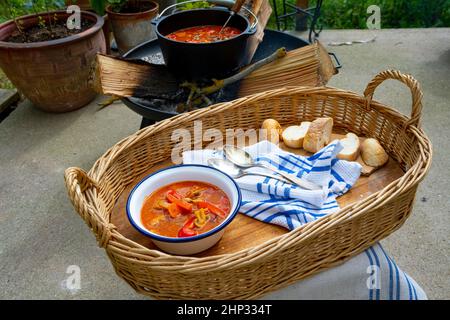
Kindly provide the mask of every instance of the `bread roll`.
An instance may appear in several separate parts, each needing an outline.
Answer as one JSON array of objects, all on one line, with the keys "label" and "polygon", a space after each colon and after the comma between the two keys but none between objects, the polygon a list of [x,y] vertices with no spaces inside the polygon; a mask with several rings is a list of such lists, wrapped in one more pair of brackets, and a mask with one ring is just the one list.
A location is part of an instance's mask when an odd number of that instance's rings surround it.
[{"label": "bread roll", "polygon": [[351,161],[355,161],[358,157],[359,155],[360,143],[358,136],[353,133],[347,133],[345,138],[339,140],[344,148],[341,150],[337,156],[338,159],[346,160]]},{"label": "bread roll", "polygon": [[294,148],[302,148],[303,145],[303,141],[306,134],[311,123],[312,122],[303,122],[298,126],[292,126],[288,127],[283,131],[282,136],[283,141],[287,147]]},{"label": "bread roll", "polygon": [[273,143],[278,143],[282,132],[282,128],[280,124],[276,120],[272,119],[267,119],[263,121],[261,128],[268,131],[266,132],[267,136],[267,140]]},{"label": "bread roll", "polygon": [[304,138],[303,144],[303,148],[307,151],[314,153],[318,151],[324,147],[324,146],[330,142],[331,138],[333,123],[333,119],[329,117],[323,118],[318,118],[311,123],[307,132]]},{"label": "bread roll", "polygon": [[369,166],[375,167],[379,167],[383,165],[388,161],[389,157],[379,142],[375,139],[371,138],[366,138],[361,145],[361,155],[363,162]]}]

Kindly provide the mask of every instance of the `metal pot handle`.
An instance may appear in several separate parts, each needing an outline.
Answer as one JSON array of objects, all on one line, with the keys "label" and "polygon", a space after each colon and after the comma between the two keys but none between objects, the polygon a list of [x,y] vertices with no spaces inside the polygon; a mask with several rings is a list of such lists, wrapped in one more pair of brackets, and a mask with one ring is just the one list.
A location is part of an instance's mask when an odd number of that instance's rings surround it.
[{"label": "metal pot handle", "polygon": [[250,10],[245,7],[241,7],[245,10],[250,14],[251,14],[254,19],[254,23],[251,25],[250,30],[252,30],[256,29],[257,24],[258,26],[259,21],[258,17]]},{"label": "metal pot handle", "polygon": [[[154,18],[153,22],[155,23],[169,10],[180,5],[184,4],[198,2],[202,2],[206,0],[187,0],[189,1],[179,2],[181,3],[176,3],[167,7],[159,14]],[[254,19],[254,23],[251,25],[250,30],[252,30],[256,27],[259,22],[258,17],[250,10],[245,7],[241,7],[244,9],[250,14],[252,15]],[[214,4],[225,6],[228,6],[227,3],[234,4],[232,2],[216,0],[207,0],[207,2]]]},{"label": "metal pot handle", "polygon": [[332,57],[333,57],[336,63],[335,68],[338,69],[342,68],[342,65],[339,60],[335,53],[331,52],[327,53]]}]

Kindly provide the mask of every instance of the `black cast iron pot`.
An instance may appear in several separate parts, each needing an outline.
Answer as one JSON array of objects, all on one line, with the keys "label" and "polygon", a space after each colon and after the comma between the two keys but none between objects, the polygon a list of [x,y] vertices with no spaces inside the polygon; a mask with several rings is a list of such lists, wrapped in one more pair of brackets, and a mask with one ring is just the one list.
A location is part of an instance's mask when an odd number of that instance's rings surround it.
[{"label": "black cast iron pot", "polygon": [[235,37],[230,39],[209,43],[188,43],[171,40],[165,36],[171,33],[186,28],[205,25],[223,25],[230,15],[230,11],[224,8],[218,8],[197,9],[176,12],[163,17],[164,11],[156,18],[151,22],[155,25],[155,29],[164,59],[167,66],[170,70],[180,77],[191,80],[204,78],[209,79],[215,78],[220,79],[236,73],[237,70],[243,66],[246,56],[246,48],[249,37],[256,32],[256,22],[252,26],[248,19],[240,14],[235,14],[227,26],[235,27],[243,32]]}]

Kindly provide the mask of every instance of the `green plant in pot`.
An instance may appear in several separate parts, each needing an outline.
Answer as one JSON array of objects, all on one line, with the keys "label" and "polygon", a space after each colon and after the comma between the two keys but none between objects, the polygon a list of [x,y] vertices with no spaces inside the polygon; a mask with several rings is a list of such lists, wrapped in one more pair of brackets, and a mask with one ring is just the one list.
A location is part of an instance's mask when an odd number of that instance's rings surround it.
[{"label": "green plant in pot", "polygon": [[[72,14],[65,11],[53,11],[37,12],[43,3],[45,8],[51,8],[52,0],[33,0],[31,10],[34,14],[18,17],[14,15],[14,10],[10,11],[10,20],[0,25],[0,67],[15,86],[20,91],[37,107],[43,110],[51,112],[65,112],[80,108],[93,100],[96,94],[90,81],[90,73],[92,65],[98,52],[105,53],[105,41],[102,29],[104,23],[103,18],[93,13],[81,11],[77,25],[76,20],[68,19]],[[15,1],[9,0],[3,0],[9,8],[14,8]],[[73,20],[75,24],[67,23]]]},{"label": "green plant in pot", "polygon": [[106,7],[107,16],[111,24],[113,33],[120,53],[123,54],[138,45],[146,41],[156,38],[153,26],[150,21],[158,14],[159,6],[157,2],[146,0],[91,0],[92,7],[100,14],[101,9]]}]

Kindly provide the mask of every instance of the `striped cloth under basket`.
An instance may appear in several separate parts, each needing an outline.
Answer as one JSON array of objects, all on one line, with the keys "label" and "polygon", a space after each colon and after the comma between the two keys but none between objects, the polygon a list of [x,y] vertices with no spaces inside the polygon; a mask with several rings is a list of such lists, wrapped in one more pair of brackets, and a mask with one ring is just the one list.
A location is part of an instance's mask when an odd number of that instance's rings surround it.
[{"label": "striped cloth under basket", "polygon": [[[422,93],[418,82],[411,76],[392,70],[379,73],[368,85],[363,96],[352,92],[328,87],[288,87],[257,94],[173,117],[141,130],[119,142],[98,159],[88,173],[78,168],[68,168],[65,173],[65,179],[70,199],[77,211],[96,235],[100,246],[105,249],[117,273],[138,292],[158,298],[193,299],[232,299],[255,298],[342,262],[368,248],[400,227],[410,214],[418,185],[428,171],[431,161],[431,143],[420,126]],[[255,247],[232,253],[202,258],[173,256],[157,250],[151,250],[123,236],[111,222],[111,213],[116,201],[125,188],[153,165],[169,159],[176,142],[170,138],[175,129],[188,129],[191,133],[191,146],[198,145],[198,141],[194,141],[194,120],[202,120],[203,131],[210,128],[220,129],[223,135],[226,129],[239,127],[243,129],[258,128],[265,118],[276,118],[284,125],[308,121],[324,116],[332,117],[336,127],[353,132],[358,135],[377,138],[393,159],[397,161],[404,172],[403,176],[361,201],[350,205]],[[412,112],[410,118],[387,106],[372,100],[375,88],[386,79],[400,80],[412,90]]]}]

